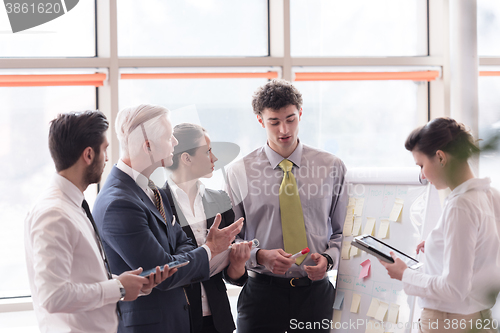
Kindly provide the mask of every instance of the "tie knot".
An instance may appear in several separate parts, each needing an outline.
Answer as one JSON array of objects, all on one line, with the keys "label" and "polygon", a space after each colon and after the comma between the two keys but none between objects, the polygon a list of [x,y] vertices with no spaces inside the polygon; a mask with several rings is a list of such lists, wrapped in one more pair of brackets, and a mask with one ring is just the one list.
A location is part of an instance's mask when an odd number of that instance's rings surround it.
[{"label": "tie knot", "polygon": [[287,159],[283,159],[279,164],[279,167],[285,172],[290,172],[292,168],[293,164],[292,162]]},{"label": "tie knot", "polygon": [[148,183],[148,187],[152,189],[152,190],[156,190],[157,188],[155,184],[152,180],[149,180]]}]

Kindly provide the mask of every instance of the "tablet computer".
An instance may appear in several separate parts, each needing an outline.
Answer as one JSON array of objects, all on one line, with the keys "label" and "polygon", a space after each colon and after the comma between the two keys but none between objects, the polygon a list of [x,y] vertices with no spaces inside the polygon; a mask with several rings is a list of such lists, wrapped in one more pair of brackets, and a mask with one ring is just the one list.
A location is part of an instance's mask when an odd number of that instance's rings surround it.
[{"label": "tablet computer", "polygon": [[350,244],[368,253],[373,255],[379,259],[386,262],[390,263],[394,263],[394,261],[390,254],[391,251],[395,253],[400,259],[404,261],[409,268],[413,269],[417,269],[423,265],[422,263],[406,254],[370,235],[362,235],[355,238]]},{"label": "tablet computer", "polygon": [[[179,260],[178,260],[168,263],[169,269],[178,268],[185,266],[190,263],[190,261],[185,259],[181,259]],[[152,273],[155,273],[156,271],[156,267],[148,270],[146,270],[139,274],[141,276],[147,277],[148,276]],[[161,266],[161,271],[163,271],[163,266]]]}]

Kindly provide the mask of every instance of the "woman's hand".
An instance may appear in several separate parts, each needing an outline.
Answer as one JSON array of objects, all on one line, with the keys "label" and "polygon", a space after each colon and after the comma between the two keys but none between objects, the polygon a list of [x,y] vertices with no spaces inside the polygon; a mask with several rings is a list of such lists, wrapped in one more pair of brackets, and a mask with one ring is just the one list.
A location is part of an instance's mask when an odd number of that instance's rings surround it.
[{"label": "woman's hand", "polygon": [[422,242],[418,244],[416,250],[417,254],[419,254],[420,250],[422,253],[425,253],[425,248],[424,250],[425,245],[425,241],[422,241]]},{"label": "woman's hand", "polygon": [[391,251],[390,253],[392,258],[394,259],[394,263],[393,264],[389,263],[379,260],[379,261],[387,270],[390,277],[401,281],[403,276],[404,271],[407,269],[407,265],[400,259]]}]

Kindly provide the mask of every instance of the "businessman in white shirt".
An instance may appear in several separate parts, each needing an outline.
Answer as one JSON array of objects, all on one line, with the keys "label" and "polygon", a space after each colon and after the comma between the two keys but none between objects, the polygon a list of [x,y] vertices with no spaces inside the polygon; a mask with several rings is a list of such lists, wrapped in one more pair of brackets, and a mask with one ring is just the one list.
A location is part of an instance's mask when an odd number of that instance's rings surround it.
[{"label": "businessman in white shirt", "polygon": [[110,274],[105,254],[91,214],[83,193],[90,184],[99,182],[107,159],[106,151],[108,144],[106,136],[108,122],[103,114],[97,111],[84,111],[86,112],[61,114],[51,122],[49,134],[49,149],[57,170],[51,185],[39,198],[25,220],[25,248],[28,273],[34,308],[41,332],[117,332],[118,312],[117,301],[133,301],[141,294],[148,294],[154,286],[160,283],[176,271],[165,266],[162,272],[158,266],[155,273],[147,277],[141,277],[142,268],[122,273],[119,277]]}]

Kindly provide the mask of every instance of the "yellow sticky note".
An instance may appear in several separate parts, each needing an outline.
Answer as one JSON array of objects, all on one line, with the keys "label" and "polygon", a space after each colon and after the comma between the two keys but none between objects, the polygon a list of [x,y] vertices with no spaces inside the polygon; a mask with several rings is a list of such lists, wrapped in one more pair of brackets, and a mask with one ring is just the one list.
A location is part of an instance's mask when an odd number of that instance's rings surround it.
[{"label": "yellow sticky note", "polygon": [[389,219],[391,221],[401,221],[401,215],[404,204],[404,200],[399,198],[396,198],[393,208],[390,214]]},{"label": "yellow sticky note", "polygon": [[384,327],[382,323],[371,320],[370,319],[366,325],[365,333],[384,333]]},{"label": "yellow sticky note", "polygon": [[347,209],[347,211],[344,223],[343,232],[344,236],[351,236],[352,232],[353,223],[354,215],[354,207],[356,206],[348,206]]},{"label": "yellow sticky note", "polygon": [[369,234],[370,235],[375,236],[374,231],[375,233],[375,223],[376,219],[371,217],[367,217],[367,222],[364,229],[363,233],[365,234]]},{"label": "yellow sticky note", "polygon": [[[333,314],[333,318],[332,320],[335,328],[335,323],[341,323],[341,319],[342,311],[340,310],[334,310]],[[339,326],[338,324],[337,327]]]},{"label": "yellow sticky note", "polygon": [[387,321],[392,323],[397,324],[398,317],[400,305],[393,303],[391,304],[390,304],[388,316]]},{"label": "yellow sticky note", "polygon": [[350,256],[351,258],[356,256],[356,255],[360,254],[360,252],[358,248],[353,246],[351,246],[350,252]]},{"label": "yellow sticky note", "polygon": [[349,260],[350,258],[350,256],[351,242],[344,242],[343,246],[342,247],[342,251],[341,256],[343,260]]},{"label": "yellow sticky note", "polygon": [[375,316],[377,313],[380,303],[380,302],[378,299],[374,298],[373,297],[369,308],[367,314],[367,316],[371,317],[375,317]]},{"label": "yellow sticky note", "polygon": [[358,313],[361,299],[361,295],[357,294],[354,293],[353,296],[350,311],[352,313]]},{"label": "yellow sticky note", "polygon": [[389,237],[390,221],[387,219],[381,219],[380,221],[380,225],[377,237],[381,239],[387,238]]},{"label": "yellow sticky note", "polygon": [[362,218],[360,217],[355,217],[352,231],[352,235],[354,236],[358,236],[360,234],[361,230],[362,222]]},{"label": "yellow sticky note", "polygon": [[356,202],[356,198],[352,197],[350,197],[348,202],[348,206],[355,206]]},{"label": "yellow sticky note", "polygon": [[389,304],[384,302],[380,301],[378,310],[377,311],[375,315],[375,319],[382,321],[384,321],[385,317],[389,307]]},{"label": "yellow sticky note", "polygon": [[358,198],[357,197],[356,202],[354,213],[355,216],[360,216],[362,215],[363,207],[365,199],[363,198]]}]

